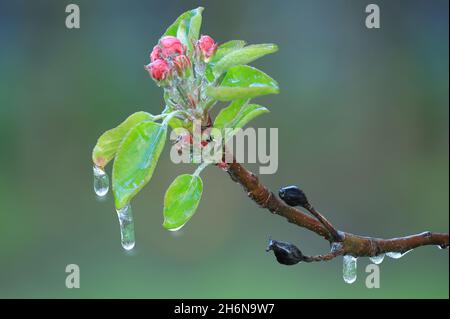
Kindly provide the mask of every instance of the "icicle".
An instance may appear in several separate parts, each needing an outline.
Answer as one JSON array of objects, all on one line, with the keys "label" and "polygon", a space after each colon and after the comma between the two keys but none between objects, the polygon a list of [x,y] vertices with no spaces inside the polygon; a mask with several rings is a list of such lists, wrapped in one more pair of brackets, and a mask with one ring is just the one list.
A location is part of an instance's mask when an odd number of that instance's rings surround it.
[{"label": "icicle", "polygon": [[97,166],[93,165],[94,181],[94,190],[97,196],[101,197],[105,196],[108,192],[109,188],[109,178],[105,171],[101,168]]},{"label": "icicle", "polygon": [[351,284],[355,282],[357,278],[357,258],[354,257],[350,255],[345,255],[343,258],[343,278],[346,283]]},{"label": "icicle", "polygon": [[390,252],[386,253],[386,257],[387,256],[394,259],[399,259],[411,251],[413,251],[411,250],[413,249],[409,250],[403,253],[399,252]]},{"label": "icicle", "polygon": [[373,256],[369,258],[371,262],[378,265],[382,263],[384,259],[385,255],[386,254],[379,254],[381,255]]},{"label": "icicle", "polygon": [[174,232],[181,230],[185,225],[186,223],[178,227],[170,229],[168,229],[169,231]]},{"label": "icicle", "polygon": [[127,205],[120,209],[116,209],[119,220],[121,236],[121,242],[122,246],[125,250],[129,250],[133,249],[135,245],[135,241],[134,224],[132,212],[130,204]]}]

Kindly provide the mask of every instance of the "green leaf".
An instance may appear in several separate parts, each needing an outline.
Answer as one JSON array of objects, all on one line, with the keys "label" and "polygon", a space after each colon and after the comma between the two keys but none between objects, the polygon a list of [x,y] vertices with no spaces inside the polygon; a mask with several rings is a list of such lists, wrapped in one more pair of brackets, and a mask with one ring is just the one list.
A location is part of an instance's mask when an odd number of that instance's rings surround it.
[{"label": "green leaf", "polygon": [[131,129],[125,137],[119,147],[113,167],[112,176],[112,184],[116,208],[119,209],[123,207],[148,183],[151,178],[160,155],[164,147],[167,133],[167,127],[158,123],[146,121],[138,124]]},{"label": "green leaf", "polygon": [[180,127],[188,129],[191,127],[192,123],[193,122],[189,121],[183,120],[177,117],[172,117],[174,118],[171,118],[168,124],[173,129],[180,128]]},{"label": "green leaf", "polygon": [[208,96],[221,101],[228,101],[236,99],[247,99],[262,95],[279,93],[279,88],[277,82],[263,72],[255,68],[248,66],[234,66],[228,70],[220,86],[218,87],[209,86],[205,92]]},{"label": "green leaf", "polygon": [[217,116],[214,123],[214,127],[222,130],[228,128],[238,129],[243,127],[250,121],[254,118],[262,114],[270,112],[267,108],[257,104],[247,104],[249,100],[235,100],[227,107],[221,110]]},{"label": "green leaf", "polygon": [[232,51],[227,54],[217,62],[213,68],[213,73],[217,76],[228,70],[230,68],[237,65],[242,65],[247,64],[265,55],[276,52],[279,48],[274,44],[258,44],[254,45],[250,45],[246,47]]},{"label": "green leaf", "polygon": [[178,17],[173,24],[169,26],[165,32],[162,37],[167,36],[177,36],[178,29],[181,22],[192,15],[191,11],[186,11]]},{"label": "green leaf", "polygon": [[92,157],[94,164],[100,167],[105,167],[109,161],[113,159],[120,144],[124,137],[131,128],[137,124],[143,121],[151,121],[154,117],[150,114],[146,112],[137,112],[129,116],[126,120],[116,127],[105,132],[100,136],[93,150]]},{"label": "green leaf", "polygon": [[229,53],[242,48],[245,46],[246,42],[242,40],[232,40],[219,45],[219,46],[216,52],[209,62],[209,64],[214,65],[222,58]]},{"label": "green leaf", "polygon": [[202,21],[202,15],[203,7],[199,10],[198,8],[196,14],[193,15],[191,19],[190,24],[188,36],[189,43],[192,45],[192,43],[193,43],[199,39],[200,32]]},{"label": "green leaf", "polygon": [[[172,25],[168,27],[166,31],[162,36],[174,36],[178,37],[179,27],[183,20],[185,24],[186,40],[188,37],[188,33],[192,37],[197,37],[198,39],[198,34],[200,29],[201,23],[201,15],[204,8],[199,6],[198,8],[191,10],[187,11],[180,15]],[[190,38],[191,40],[195,38]],[[192,28],[192,31],[189,30]]]},{"label": "green leaf", "polygon": [[187,47],[190,48],[188,38],[187,29],[187,25],[186,20],[182,20],[180,23],[178,28],[176,37]]},{"label": "green leaf", "polygon": [[[192,121],[188,121],[187,119],[183,119],[176,116],[173,116],[169,121],[168,125],[173,129],[175,129],[181,127],[189,129],[192,125]],[[162,113],[163,114],[168,114],[174,111],[172,107],[166,106],[166,107]],[[165,95],[166,97],[166,92]]]},{"label": "green leaf", "polygon": [[184,225],[195,213],[202,195],[203,185],[201,178],[196,175],[183,174],[177,177],[167,189],[164,200],[164,218],[163,227],[170,230],[174,230]]},{"label": "green leaf", "polygon": [[219,45],[219,46],[216,52],[209,62],[207,64],[205,72],[205,75],[208,81],[212,82],[215,78],[215,75],[213,73],[213,69],[216,63],[221,59],[227,54],[231,52],[239,49],[245,46],[246,42],[242,40],[232,40]]}]

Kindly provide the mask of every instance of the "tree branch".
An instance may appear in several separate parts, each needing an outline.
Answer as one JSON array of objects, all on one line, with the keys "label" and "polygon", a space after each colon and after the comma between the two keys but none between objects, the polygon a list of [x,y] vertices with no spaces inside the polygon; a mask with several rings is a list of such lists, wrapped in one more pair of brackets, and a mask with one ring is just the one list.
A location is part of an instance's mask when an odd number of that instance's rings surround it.
[{"label": "tree branch", "polygon": [[[448,233],[433,233],[428,231],[409,236],[389,239],[374,238],[356,235],[347,232],[337,231],[341,240],[338,245],[334,244],[337,248],[324,255],[305,257],[304,261],[309,262],[330,260],[340,255],[351,255],[355,257],[376,256],[384,253],[393,252],[404,253],[417,247],[428,245],[435,245],[444,248],[448,248],[449,244],[449,237]],[[322,218],[328,223],[323,216],[313,214],[318,212],[314,210],[312,214],[320,219],[318,220],[308,215],[297,208],[289,206],[260,182],[258,177],[237,162],[227,164],[225,168],[232,180],[242,185],[248,196],[261,207],[267,209],[273,213],[284,217],[290,222],[300,227],[305,228],[321,236],[332,244],[336,239],[335,235],[329,231],[330,224],[326,227],[322,221],[318,221]]]}]

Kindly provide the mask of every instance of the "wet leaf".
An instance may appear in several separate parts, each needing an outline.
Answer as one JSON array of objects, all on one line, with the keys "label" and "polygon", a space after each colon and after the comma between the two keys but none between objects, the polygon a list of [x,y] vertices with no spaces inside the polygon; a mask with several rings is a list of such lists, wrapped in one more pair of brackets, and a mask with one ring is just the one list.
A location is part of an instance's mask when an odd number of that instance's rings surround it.
[{"label": "wet leaf", "polygon": [[167,189],[164,200],[164,220],[163,227],[170,230],[175,230],[183,226],[195,213],[202,195],[203,185],[201,178],[195,175],[184,174],[177,177]]},{"label": "wet leaf", "polygon": [[247,99],[262,95],[279,93],[279,88],[277,82],[263,72],[255,68],[248,66],[244,66],[235,66],[229,69],[224,78],[220,86],[216,87],[211,86],[207,88],[206,93],[209,96],[217,100],[224,101],[228,101],[236,99]]},{"label": "wet leaf", "polygon": [[100,167],[105,167],[109,161],[113,159],[116,154],[117,149],[124,137],[131,128],[137,124],[144,121],[151,121],[154,117],[150,114],[146,112],[137,112],[129,116],[126,120],[116,127],[105,132],[100,136],[93,150],[92,157],[94,164]]},{"label": "wet leaf", "polygon": [[190,23],[189,31],[188,35],[188,39],[190,43],[191,44],[198,40],[199,38],[202,21],[202,14],[203,8],[199,9],[197,9],[197,11],[192,17]]},{"label": "wet leaf", "polygon": [[190,49],[191,49],[190,42],[189,44],[188,37],[188,32],[186,20],[181,20],[178,28],[176,37],[187,47]]},{"label": "wet leaf", "polygon": [[174,118],[171,118],[168,124],[173,129],[180,128],[180,127],[189,129],[192,125],[192,122],[183,120],[177,117],[172,117]]},{"label": "wet leaf", "polygon": [[216,52],[209,62],[210,65],[214,65],[222,58],[229,53],[242,48],[245,46],[246,42],[242,40],[232,40],[219,45],[219,46]]},{"label": "wet leaf", "polygon": [[160,155],[164,147],[167,133],[167,127],[155,122],[146,121],[138,124],[131,129],[125,137],[119,147],[113,167],[112,176],[112,185],[117,210],[123,207],[148,183],[151,178]]},{"label": "wet leaf", "polygon": [[279,48],[274,44],[257,44],[253,45],[250,45],[246,47],[231,51],[225,55],[217,62],[213,68],[213,73],[217,76],[223,73],[232,67],[238,65],[242,65],[247,64],[265,55],[276,52]]},{"label": "wet leaf", "polygon": [[[179,38],[186,46],[187,44],[190,49],[192,45],[192,40],[197,40],[200,30],[202,18],[201,17],[204,7],[199,7],[192,10],[187,11],[180,15],[172,25],[168,27],[166,31],[162,36],[175,36]],[[184,34],[181,33],[184,32]]]},{"label": "wet leaf", "polygon": [[205,73],[206,77],[210,82],[214,81],[215,76],[214,76],[213,72],[213,68],[217,62],[227,54],[231,52],[239,49],[245,46],[246,42],[241,40],[232,40],[219,45],[219,46],[216,52],[209,62],[208,63],[206,67]]},{"label": "wet leaf", "polygon": [[[270,112],[267,108],[257,104],[248,104],[248,100],[238,99],[240,100],[235,100],[228,106],[220,111],[216,118],[214,123],[214,127],[219,129],[223,131],[226,128],[239,129],[243,127],[250,121],[254,118],[262,114]],[[232,135],[224,137],[227,141]]]}]

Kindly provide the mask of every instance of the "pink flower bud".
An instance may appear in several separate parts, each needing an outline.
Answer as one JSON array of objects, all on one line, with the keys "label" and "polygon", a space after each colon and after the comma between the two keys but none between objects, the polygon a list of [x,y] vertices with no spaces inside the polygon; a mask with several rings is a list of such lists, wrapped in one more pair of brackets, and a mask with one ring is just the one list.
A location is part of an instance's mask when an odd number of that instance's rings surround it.
[{"label": "pink flower bud", "polygon": [[161,46],[155,45],[150,55],[150,59],[152,63],[153,62],[156,60],[161,59],[162,55],[162,51],[160,47]]},{"label": "pink flower bud", "polygon": [[173,59],[174,66],[179,75],[182,76],[187,69],[191,66],[191,63],[188,57],[184,55],[178,55]]},{"label": "pink flower bud", "polygon": [[206,35],[202,35],[198,41],[198,46],[203,55],[206,59],[209,59],[215,52],[217,48],[217,44],[215,42],[210,36]]},{"label": "pink flower bud", "polygon": [[158,59],[146,66],[147,71],[149,72],[151,76],[154,80],[159,81],[163,80],[166,78],[169,71],[169,67],[168,63],[164,60],[160,59]]},{"label": "pink flower bud", "polygon": [[162,55],[165,57],[171,56],[177,54],[184,54],[185,49],[183,45],[178,38],[171,36],[166,36],[162,38],[161,38],[159,43],[162,50]]}]

